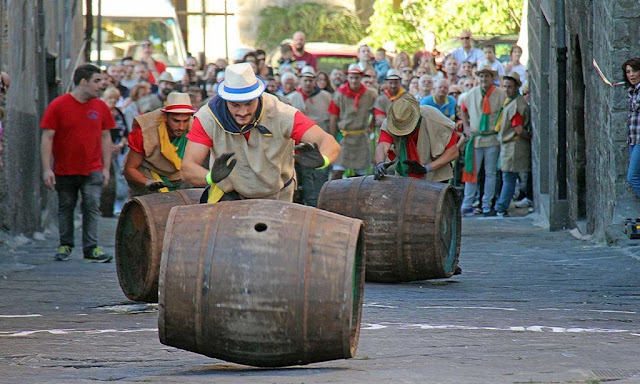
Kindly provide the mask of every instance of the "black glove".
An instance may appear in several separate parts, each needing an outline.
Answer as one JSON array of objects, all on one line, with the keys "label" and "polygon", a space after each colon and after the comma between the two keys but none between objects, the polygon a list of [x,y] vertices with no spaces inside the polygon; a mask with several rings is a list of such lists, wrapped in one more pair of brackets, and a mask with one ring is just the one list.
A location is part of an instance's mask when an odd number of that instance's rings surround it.
[{"label": "black glove", "polygon": [[379,162],[376,166],[374,170],[374,180],[378,180],[382,179],[386,174],[387,176],[387,171],[388,167],[395,163],[395,160],[390,162],[385,163],[383,162]]},{"label": "black glove", "polygon": [[210,183],[216,184],[228,176],[236,165],[237,159],[232,159],[229,163],[229,159],[236,153],[224,153],[215,159],[213,166],[211,168],[207,181],[208,183],[210,178]]},{"label": "black glove", "polygon": [[161,181],[148,180],[145,184],[146,188],[150,191],[154,192],[162,188],[168,187]]},{"label": "black glove", "polygon": [[325,159],[320,152],[317,144],[305,143],[299,143],[295,148],[297,154],[294,154],[294,158],[301,166],[309,168],[316,168],[323,167],[325,163]]},{"label": "black glove", "polygon": [[420,174],[425,174],[429,171],[428,170],[418,162],[414,160],[406,160],[408,161],[404,161],[404,164],[408,166],[408,171],[409,173]]}]

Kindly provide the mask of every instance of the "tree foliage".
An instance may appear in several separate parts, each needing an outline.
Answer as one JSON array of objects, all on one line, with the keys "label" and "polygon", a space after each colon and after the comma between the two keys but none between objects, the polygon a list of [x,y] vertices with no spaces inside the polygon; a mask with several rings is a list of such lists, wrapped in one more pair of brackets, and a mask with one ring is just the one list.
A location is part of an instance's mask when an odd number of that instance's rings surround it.
[{"label": "tree foliage", "polygon": [[364,36],[365,31],[358,16],[346,8],[338,6],[309,2],[286,7],[269,6],[260,12],[261,21],[258,27],[258,34],[257,43],[260,47],[272,49],[279,45],[282,40],[291,37],[293,33],[299,30],[305,32],[307,41],[325,41],[334,43],[355,44]]},{"label": "tree foliage", "polygon": [[475,35],[515,34],[519,32],[524,0],[504,0],[500,1],[490,0],[403,0],[397,10],[393,10],[393,0],[377,0],[374,4],[374,13],[370,20],[371,24],[368,30],[370,42],[375,46],[379,46],[388,41],[393,41],[399,50],[413,51],[422,47],[422,37],[424,32],[431,31],[435,33],[439,41],[442,42],[459,35],[461,29],[469,29]]}]

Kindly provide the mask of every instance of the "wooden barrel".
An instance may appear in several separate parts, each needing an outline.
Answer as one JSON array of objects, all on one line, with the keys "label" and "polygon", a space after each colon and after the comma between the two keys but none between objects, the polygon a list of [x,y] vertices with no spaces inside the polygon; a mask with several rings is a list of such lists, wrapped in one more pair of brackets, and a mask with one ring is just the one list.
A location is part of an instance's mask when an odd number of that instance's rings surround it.
[{"label": "wooden barrel", "polygon": [[162,256],[159,287],[159,336],[161,343],[208,356],[246,365],[272,367],[305,364],[354,356],[358,343],[364,283],[364,262],[362,256],[362,221],[301,205],[271,200],[243,200],[200,206],[183,206],[173,208],[168,219]]},{"label": "wooden barrel", "polygon": [[117,225],[115,251],[117,272],[121,288],[127,297],[132,300],[154,303],[158,301],[158,278],[166,221],[171,208],[178,205],[186,205],[197,204],[204,189],[200,188],[195,188],[162,193],[155,193],[134,197],[125,204],[121,212]]},{"label": "wooden barrel", "polygon": [[318,208],[363,220],[365,224],[364,235],[364,250],[366,261],[366,280],[373,282],[403,282],[426,279],[445,278],[452,276],[456,269],[460,250],[461,228],[461,217],[456,193],[453,187],[447,184],[430,182],[413,178],[388,176],[380,180],[374,180],[372,176],[368,176],[329,181],[323,185],[318,202]]}]

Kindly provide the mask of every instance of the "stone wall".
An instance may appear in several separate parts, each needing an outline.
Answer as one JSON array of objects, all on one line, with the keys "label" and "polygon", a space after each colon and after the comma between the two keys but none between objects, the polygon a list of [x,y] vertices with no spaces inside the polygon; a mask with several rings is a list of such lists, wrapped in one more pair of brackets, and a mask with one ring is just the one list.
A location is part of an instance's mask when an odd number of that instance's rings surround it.
[{"label": "stone wall", "polygon": [[[558,95],[556,0],[530,0],[529,5],[529,64],[531,87],[534,137],[533,150],[536,208],[551,229],[579,227],[581,231],[591,234],[598,240],[616,241],[622,230],[621,222],[625,216],[639,216],[640,205],[625,181],[628,162],[628,153],[626,145],[626,121],[627,113],[626,90],[622,87],[609,87],[599,77],[592,64],[594,58],[607,78],[613,82],[622,80],[621,63],[639,52],[640,3],[632,0],[593,1],[587,0],[565,0],[565,42],[567,46],[567,66],[566,95]],[[559,197],[558,162],[558,110],[557,105],[558,97],[566,98],[567,135],[566,200]]]}]

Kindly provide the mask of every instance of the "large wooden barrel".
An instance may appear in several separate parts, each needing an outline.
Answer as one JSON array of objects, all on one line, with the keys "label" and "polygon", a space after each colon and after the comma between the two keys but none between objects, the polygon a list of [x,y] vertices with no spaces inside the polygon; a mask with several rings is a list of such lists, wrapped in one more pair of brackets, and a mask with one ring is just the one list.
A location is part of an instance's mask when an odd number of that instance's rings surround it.
[{"label": "large wooden barrel", "polygon": [[364,235],[364,252],[366,256],[366,280],[373,282],[404,282],[418,280],[451,277],[454,273],[457,265],[460,248],[461,230],[461,217],[455,190],[449,184],[435,183],[413,178],[388,176],[380,180],[374,180],[372,176],[368,176],[329,181],[323,185],[318,202],[318,208],[363,220],[365,224]]},{"label": "large wooden barrel", "polygon": [[178,205],[184,205],[197,204],[204,189],[200,188],[171,191],[167,193],[155,193],[134,197],[125,204],[121,212],[117,225],[115,251],[117,272],[121,288],[127,297],[132,300],[154,303],[158,301],[158,276],[166,222],[171,208]]},{"label": "large wooden barrel", "polygon": [[200,206],[173,207],[167,222],[160,274],[159,293],[159,336],[161,343],[216,358],[247,365],[267,367],[285,366],[354,357],[358,343],[364,283],[364,263],[362,253],[362,221],[301,205],[271,200],[243,200]]}]

